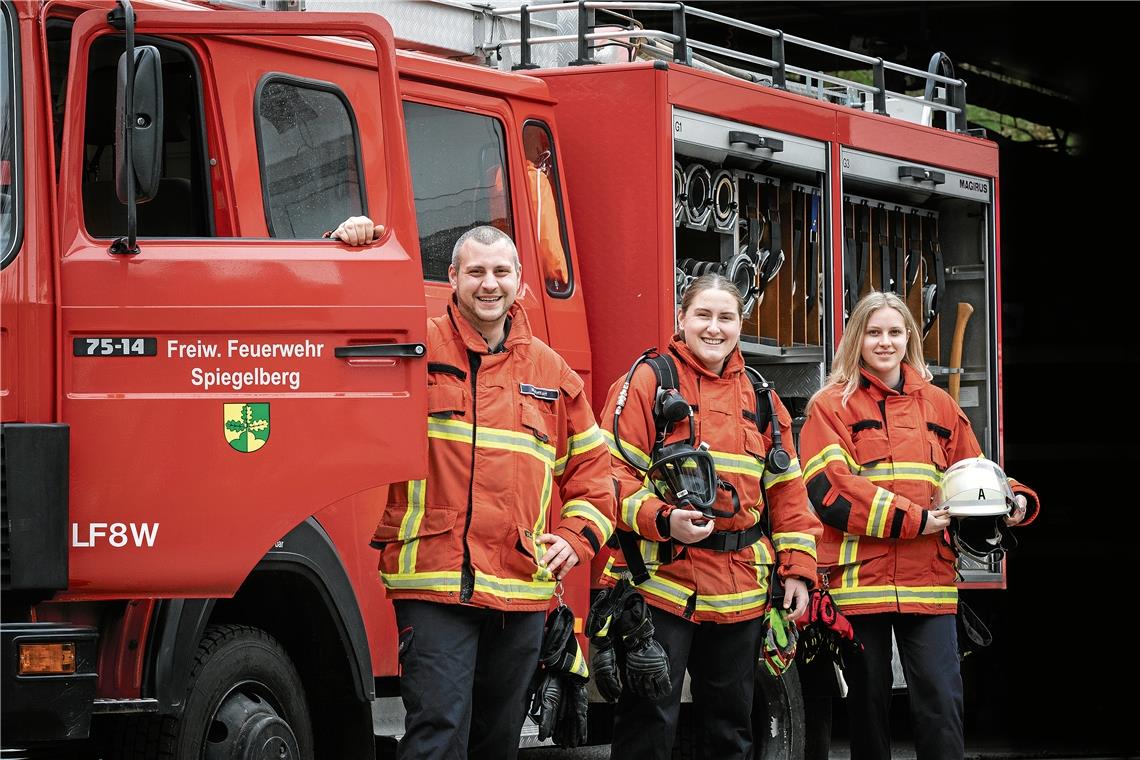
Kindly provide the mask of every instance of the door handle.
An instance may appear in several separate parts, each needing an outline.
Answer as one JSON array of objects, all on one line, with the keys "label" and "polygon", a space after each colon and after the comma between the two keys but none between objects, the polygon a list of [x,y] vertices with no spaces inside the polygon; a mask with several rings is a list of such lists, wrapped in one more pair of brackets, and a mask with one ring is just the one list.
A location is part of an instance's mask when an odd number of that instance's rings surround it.
[{"label": "door handle", "polygon": [[900,179],[905,178],[910,178],[920,182],[924,181],[928,181],[935,185],[944,184],[946,179],[945,173],[916,166],[900,166],[898,169],[898,175]]},{"label": "door handle", "polygon": [[756,149],[767,149],[774,153],[781,152],[784,148],[783,140],[743,131],[730,131],[728,137],[729,145],[742,144],[749,148]]},{"label": "door handle", "polygon": [[334,353],[337,358],[359,358],[392,357],[421,358],[426,355],[426,349],[423,343],[384,343],[382,344],[360,344],[335,347]]}]

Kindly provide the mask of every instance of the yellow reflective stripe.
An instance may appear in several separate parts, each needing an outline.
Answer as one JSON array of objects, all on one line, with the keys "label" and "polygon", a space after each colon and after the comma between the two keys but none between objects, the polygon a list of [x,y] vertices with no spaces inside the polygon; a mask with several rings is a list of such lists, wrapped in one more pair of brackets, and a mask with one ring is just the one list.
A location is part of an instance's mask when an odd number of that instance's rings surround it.
[{"label": "yellow reflective stripe", "polygon": [[751,455],[742,455],[716,451],[709,451],[718,472],[729,472],[759,478],[764,474],[764,468],[760,461]]},{"label": "yellow reflective stripe", "polygon": [[786,472],[779,474],[774,474],[769,471],[764,473],[765,487],[771,488],[781,483],[803,477],[799,465],[798,458],[792,457],[790,467]]},{"label": "yellow reflective stripe", "polygon": [[[533,526],[533,542],[536,561],[542,559],[547,550],[547,546],[538,542],[537,538],[545,532],[546,524],[546,516],[549,508],[552,492],[552,473],[547,467],[544,471],[544,478],[540,496],[540,508],[535,522]],[[531,578],[535,581],[548,581],[554,578],[545,566],[539,565]]]},{"label": "yellow reflective stripe", "polygon": [[494,428],[487,428],[480,426],[477,431],[476,442],[476,447],[510,451],[531,455],[553,469],[555,462],[555,450],[552,445],[543,442],[528,433],[519,433],[507,430]]},{"label": "yellow reflective stripe", "polygon": [[848,453],[839,444],[830,444],[809,460],[804,471],[804,480],[809,480],[830,463],[835,462],[845,463],[853,473],[858,471],[858,465]]},{"label": "yellow reflective stripe", "polygon": [[767,602],[768,592],[767,588],[721,595],[697,595],[695,605],[695,611],[725,613],[744,611],[764,606]]},{"label": "yellow reflective stripe", "polygon": [[476,447],[506,450],[527,454],[538,459],[548,466],[553,468],[555,461],[555,447],[536,438],[531,434],[480,426],[476,434],[470,423],[453,420],[428,417],[428,437],[470,444],[474,438]]},{"label": "yellow reflective stripe", "polygon": [[[555,582],[542,582],[500,578],[475,571],[475,590],[502,598],[518,598],[542,601],[552,598]],[[423,590],[449,592],[458,592],[460,584],[460,573],[451,571],[437,572],[385,574],[381,573],[382,581],[386,587],[399,590]]]},{"label": "yellow reflective stripe", "polygon": [[867,522],[866,534],[882,538],[885,534],[890,505],[894,497],[893,493],[881,488],[876,488],[876,493],[872,500]]},{"label": "yellow reflective stripe", "polygon": [[616,563],[616,559],[614,555],[611,555],[602,571],[602,575],[615,580],[621,579],[622,575],[620,572],[614,570]]},{"label": "yellow reflective stripe", "polygon": [[753,546],[758,558],[762,551],[768,562],[758,561],[756,565],[756,577],[759,588],[767,592],[771,571],[772,561],[768,554],[767,549],[761,541]]},{"label": "yellow reflective stripe", "polygon": [[879,463],[870,467],[859,468],[858,474],[872,481],[891,480],[910,480],[925,481],[937,486],[941,483],[941,474],[933,465],[917,462],[897,462],[893,463]]},{"label": "yellow reflective stripe", "polygon": [[829,590],[836,602],[842,607],[856,607],[862,605],[885,604],[883,603],[940,604],[951,605],[956,603],[958,598],[957,588],[952,586],[901,587],[890,585],[880,585],[855,588],[834,587]]},{"label": "yellow reflective stripe", "polygon": [[622,520],[635,532],[640,534],[640,529],[637,520],[637,514],[642,504],[653,495],[653,491],[642,487],[629,496],[622,500]]},{"label": "yellow reflective stripe", "polygon": [[473,439],[473,428],[470,423],[454,420],[444,419],[428,416],[428,437],[471,444]]},{"label": "yellow reflective stripe", "polygon": [[772,537],[776,552],[787,550],[798,550],[808,554],[814,558],[816,557],[816,544],[815,539],[811,534],[799,532],[789,532],[785,533],[774,533]]},{"label": "yellow reflective stripe", "polygon": [[589,678],[589,671],[580,648],[575,639],[574,646],[575,653],[573,661],[569,669],[569,671],[585,679]]},{"label": "yellow reflective stripe", "polygon": [[599,446],[605,445],[605,440],[602,435],[601,431],[595,423],[588,430],[569,437],[567,442],[568,452],[570,456],[576,456],[587,452]]},{"label": "yellow reflective stripe", "polygon": [[407,481],[407,510],[403,516],[397,536],[405,542],[399,553],[398,560],[398,566],[403,573],[409,573],[414,571],[418,552],[418,533],[425,513],[424,500],[425,480]]},{"label": "yellow reflective stripe", "polygon": [[653,571],[649,570],[650,578],[636,587],[642,594],[649,594],[684,607],[694,592],[690,589],[671,581],[658,577]]},{"label": "yellow reflective stripe", "polygon": [[858,554],[859,537],[851,534],[844,534],[839,551],[839,564],[844,567],[841,582],[842,586],[850,588],[859,586],[859,565],[856,561]]},{"label": "yellow reflective stripe", "polygon": [[644,539],[637,539],[637,544],[638,550],[647,569],[652,570],[660,566],[660,543]]},{"label": "yellow reflective stripe", "polygon": [[553,594],[555,581],[526,581],[514,579],[503,579],[475,570],[475,590],[490,594],[502,598],[520,598],[538,600],[549,600]]},{"label": "yellow reflective stripe", "polygon": [[954,586],[933,586],[911,587],[898,587],[897,592],[900,603],[954,604],[958,599],[958,589]]},{"label": "yellow reflective stripe", "polygon": [[597,425],[592,425],[589,430],[570,437],[567,443],[567,454],[557,459],[555,466],[555,475],[561,475],[564,471],[570,457],[584,454],[599,446],[605,445],[606,441]]},{"label": "yellow reflective stripe", "polygon": [[859,536],[852,534],[844,534],[839,551],[839,565],[847,565],[855,562],[857,558],[859,541]]},{"label": "yellow reflective stripe", "polygon": [[564,504],[561,513],[563,518],[576,517],[581,517],[588,520],[596,526],[602,534],[599,538],[600,543],[605,543],[613,533],[613,527],[611,523],[598,509],[588,502],[579,499],[575,499]]},{"label": "yellow reflective stripe", "polygon": [[458,592],[460,588],[460,572],[443,571],[443,572],[407,573],[390,574],[381,572],[381,578],[386,588],[401,590],[421,590],[447,592]]},{"label": "yellow reflective stripe", "polygon": [[775,559],[771,554],[767,545],[760,539],[752,545],[756,562],[762,564],[769,565],[774,564]]},{"label": "yellow reflective stripe", "polygon": [[[649,456],[635,446],[622,439],[622,446],[627,456],[629,456],[640,469],[645,470],[649,469],[650,461]],[[612,455],[623,461],[626,461],[618,449],[611,431],[602,430],[602,434]]]}]

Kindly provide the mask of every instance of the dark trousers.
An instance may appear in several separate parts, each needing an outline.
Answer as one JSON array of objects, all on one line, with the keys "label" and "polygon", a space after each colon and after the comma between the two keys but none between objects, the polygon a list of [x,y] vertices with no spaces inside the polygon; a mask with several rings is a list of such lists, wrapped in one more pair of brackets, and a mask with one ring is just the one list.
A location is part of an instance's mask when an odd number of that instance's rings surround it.
[{"label": "dark trousers", "polygon": [[401,693],[406,712],[405,733],[398,746],[398,760],[465,760],[469,758],[492,760],[513,760],[517,754],[521,728],[526,715],[525,690],[537,666],[545,616],[542,612],[506,613],[489,609],[411,600],[394,601],[400,637]]},{"label": "dark trousers", "polygon": [[668,760],[671,756],[677,727],[685,670],[690,673],[697,758],[723,759],[752,758],[752,732],[751,719],[757,662],[763,631],[763,618],[733,624],[693,623],[654,608],[652,612],[656,640],[662,644],[669,656],[672,691],[668,696],[654,701],[635,696],[623,689],[615,711],[614,739],[610,756],[624,760]]},{"label": "dark trousers", "polygon": [[852,760],[889,760],[891,756],[889,713],[892,683],[891,658],[891,632],[893,628],[906,677],[917,759],[922,760],[960,760],[964,756],[963,691],[958,657],[955,615],[932,615],[884,613],[850,616],[856,635],[864,647],[863,655],[850,657],[844,672],[849,686],[847,702],[850,719]]}]

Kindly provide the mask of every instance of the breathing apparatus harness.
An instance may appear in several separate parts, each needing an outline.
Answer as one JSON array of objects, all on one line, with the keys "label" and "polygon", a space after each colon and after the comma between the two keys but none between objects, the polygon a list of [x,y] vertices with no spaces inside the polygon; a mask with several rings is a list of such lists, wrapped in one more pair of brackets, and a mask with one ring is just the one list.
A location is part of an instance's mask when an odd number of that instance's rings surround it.
[{"label": "breathing apparatus harness", "polygon": [[[670,505],[696,509],[709,518],[734,516],[741,509],[738,494],[731,484],[718,478],[706,443],[695,445],[695,429],[693,423],[693,408],[680,392],[676,366],[672,357],[652,348],[642,353],[631,366],[618,396],[613,417],[612,432],[616,448],[625,461],[646,476],[658,497]],[[644,363],[652,367],[657,383],[653,407],[655,435],[648,469],[629,455],[622,443],[618,428],[621,414],[626,404],[630,385],[637,368]],[[744,411],[745,418],[751,419],[762,434],[770,424],[772,428],[772,445],[766,456],[766,469],[775,474],[785,473],[791,465],[791,456],[783,447],[779,423],[771,397],[773,387],[756,369],[746,366],[745,370],[752,385],[756,401],[755,413]],[[703,540],[688,546],[724,552],[735,551],[755,543],[765,534],[765,526],[758,523],[746,530],[714,532]],[[619,529],[614,534],[635,583],[639,584],[650,578],[633,533]],[[674,541],[670,539],[658,543],[658,559],[662,564],[674,561]],[[689,433],[686,440],[665,444],[665,439],[676,425],[687,420]],[[725,490],[731,493],[733,508],[731,512],[713,509],[718,490]],[[767,496],[762,477],[760,483],[766,506]]]}]

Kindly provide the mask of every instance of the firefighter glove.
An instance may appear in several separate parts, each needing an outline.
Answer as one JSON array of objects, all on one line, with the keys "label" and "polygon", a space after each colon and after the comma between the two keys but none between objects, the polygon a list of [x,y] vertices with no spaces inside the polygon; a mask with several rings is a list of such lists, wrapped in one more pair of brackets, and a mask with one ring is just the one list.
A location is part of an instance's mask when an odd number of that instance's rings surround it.
[{"label": "firefighter glove", "polygon": [[671,682],[668,656],[661,644],[653,638],[654,629],[650,612],[643,597],[636,592],[627,597],[618,620],[618,625],[625,654],[625,684],[634,694],[654,700],[667,696],[671,691]]},{"label": "firefighter glove", "polygon": [[553,736],[564,696],[563,681],[561,675],[548,671],[540,678],[531,703],[529,714],[531,718],[538,726],[538,740],[545,740]]},{"label": "firefighter glove", "polygon": [[574,632],[574,616],[568,607],[560,605],[547,618],[540,654],[539,667],[532,679],[528,695],[529,715],[538,727],[538,736],[541,741],[553,737],[556,743],[576,742],[562,746],[577,746],[585,741],[585,689],[589,672]]},{"label": "firefighter glove", "polygon": [[574,676],[564,678],[560,713],[553,732],[553,739],[555,744],[562,747],[577,747],[585,743],[587,738],[588,693],[585,680]]},{"label": "firefighter glove", "polygon": [[622,686],[614,641],[616,634],[615,623],[625,597],[633,590],[623,578],[615,587],[602,590],[592,605],[585,623],[585,632],[591,643],[591,668],[600,695],[608,702],[615,702],[620,695]]},{"label": "firefighter glove", "polygon": [[787,621],[787,611],[770,607],[765,617],[765,633],[761,648],[761,662],[770,674],[777,677],[782,676],[794,659],[798,637],[796,625]]}]

